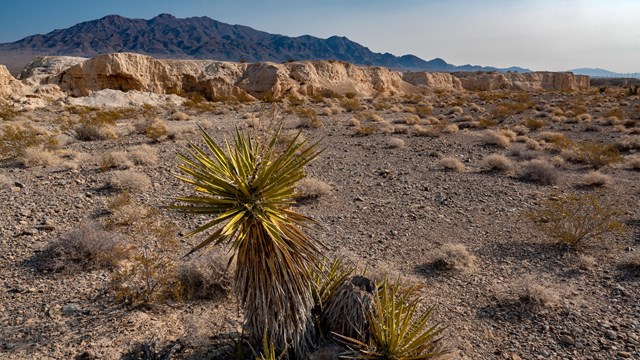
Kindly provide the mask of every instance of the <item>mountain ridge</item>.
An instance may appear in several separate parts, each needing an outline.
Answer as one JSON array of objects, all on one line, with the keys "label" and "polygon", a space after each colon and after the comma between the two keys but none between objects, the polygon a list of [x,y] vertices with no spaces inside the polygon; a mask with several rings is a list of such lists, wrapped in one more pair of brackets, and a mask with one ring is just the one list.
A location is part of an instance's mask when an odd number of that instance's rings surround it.
[{"label": "mountain ridge", "polygon": [[57,29],[45,34],[36,34],[14,42],[0,44],[0,53],[16,52],[37,55],[58,55],[92,57],[99,54],[118,52],[134,52],[161,58],[192,59],[208,59],[256,62],[263,61],[284,62],[296,60],[338,60],[360,65],[384,66],[395,70],[410,71],[500,71],[531,72],[518,66],[505,69],[472,65],[455,66],[439,58],[427,61],[411,54],[398,56],[388,53],[375,53],[368,48],[343,36],[333,36],[323,39],[309,35],[293,37],[256,30],[248,26],[227,24],[204,16],[200,17],[178,18],[169,14],[161,14],[149,20],[128,18],[118,15],[108,15],[99,19],[82,22],[64,29]]}]

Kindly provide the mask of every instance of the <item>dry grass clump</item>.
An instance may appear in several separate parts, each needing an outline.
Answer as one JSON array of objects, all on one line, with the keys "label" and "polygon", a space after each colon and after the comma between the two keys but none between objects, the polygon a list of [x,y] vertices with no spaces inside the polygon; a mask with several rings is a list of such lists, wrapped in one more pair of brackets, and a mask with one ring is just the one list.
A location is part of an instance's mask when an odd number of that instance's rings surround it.
[{"label": "dry grass clump", "polygon": [[154,119],[147,124],[145,130],[145,135],[150,139],[156,142],[160,142],[161,141],[166,140],[169,134],[169,129],[166,123],[162,120],[158,119]]},{"label": "dry grass clump", "polygon": [[151,181],[149,177],[143,173],[133,170],[124,170],[122,171],[116,171],[113,173],[108,181],[109,186],[119,191],[123,191],[132,192],[136,193],[148,190],[151,186]]},{"label": "dry grass clump", "polygon": [[292,110],[294,114],[298,116],[299,122],[298,127],[307,128],[319,128],[323,126],[323,122],[318,116],[317,112],[313,107],[309,106],[295,106]]},{"label": "dry grass clump", "polygon": [[640,252],[636,251],[633,251],[620,258],[619,265],[632,271],[639,275],[640,275]]},{"label": "dry grass clump", "polygon": [[525,163],[522,168],[520,175],[523,180],[542,185],[554,185],[559,183],[561,177],[559,171],[545,160],[535,159]]},{"label": "dry grass clump", "polygon": [[176,111],[172,114],[172,118],[173,120],[182,121],[186,121],[191,120],[191,116],[188,114],[181,111]]},{"label": "dry grass clump", "polygon": [[36,166],[42,166],[46,167],[59,165],[62,161],[57,155],[40,146],[34,147],[29,147],[23,150],[22,154],[17,159],[19,163],[28,168]]},{"label": "dry grass clump", "polygon": [[157,163],[158,159],[158,152],[156,148],[151,146],[147,144],[143,144],[131,148],[129,151],[129,155],[134,164],[139,165],[153,165]]},{"label": "dry grass clump", "polygon": [[355,127],[359,127],[361,124],[360,120],[354,117],[353,117],[348,120],[348,125],[351,126]]},{"label": "dry grass clump", "polygon": [[378,130],[382,133],[391,134],[395,133],[395,126],[389,122],[385,121],[378,123]]},{"label": "dry grass clump", "polygon": [[14,181],[12,180],[7,176],[3,174],[0,174],[0,191],[9,190],[10,190],[13,185],[14,185]]},{"label": "dry grass clump", "polygon": [[413,125],[421,123],[420,122],[420,117],[417,115],[411,114],[407,114],[409,115],[406,115],[404,120],[405,124],[409,125]]},{"label": "dry grass clump", "polygon": [[456,116],[460,115],[464,113],[464,110],[459,106],[453,106],[447,113],[447,115],[456,115]]},{"label": "dry grass clump", "polygon": [[514,286],[512,290],[520,302],[533,308],[544,308],[553,307],[559,304],[561,298],[558,293],[558,290],[551,287],[545,284],[537,282],[533,277],[526,277]]},{"label": "dry grass clump", "polygon": [[128,154],[123,151],[112,151],[104,154],[100,159],[99,166],[102,171],[106,171],[112,169],[129,169],[133,165],[129,158]]},{"label": "dry grass clump", "polygon": [[362,110],[362,107],[359,100],[356,98],[345,98],[340,101],[340,104],[345,111],[350,112],[356,112]]},{"label": "dry grass clump", "polygon": [[318,199],[327,195],[331,192],[331,186],[327,183],[321,180],[307,177],[300,181],[297,187],[298,194],[298,198],[307,199]]},{"label": "dry grass clump", "polygon": [[575,143],[563,133],[547,131],[545,131],[538,134],[538,138],[547,142],[553,144],[554,149],[561,150],[565,149],[569,149],[575,146]]},{"label": "dry grass clump", "polygon": [[459,131],[459,126],[456,124],[447,124],[442,131],[442,132],[447,134],[456,133]]},{"label": "dry grass clump", "polygon": [[457,271],[469,271],[475,268],[477,259],[474,255],[471,255],[463,244],[445,244],[438,250],[431,263],[434,268],[438,270]]},{"label": "dry grass clump", "polygon": [[470,106],[471,110],[475,112],[482,113],[486,110],[480,106],[479,105],[475,103],[471,103]]},{"label": "dry grass clump", "polygon": [[500,133],[493,130],[486,130],[482,133],[481,140],[484,144],[497,146],[503,148],[509,147],[510,141],[508,137]]},{"label": "dry grass clump", "polygon": [[626,168],[632,170],[636,170],[636,171],[640,170],[640,156],[636,155],[635,156],[631,156],[627,158],[625,162],[626,164]]},{"label": "dry grass clump", "polygon": [[596,261],[594,257],[588,255],[582,254],[576,259],[576,261],[575,265],[577,269],[585,271],[592,271],[596,264]]},{"label": "dry grass clump", "polygon": [[231,269],[227,269],[227,261],[220,255],[214,256],[207,254],[207,256],[201,257],[180,265],[178,269],[178,278],[181,285],[182,295],[182,299],[191,301],[196,300],[212,300],[226,296],[231,291],[231,281],[229,274]]},{"label": "dry grass clump", "polygon": [[355,134],[359,136],[367,136],[373,134],[377,131],[377,127],[376,126],[366,125],[362,125],[355,127]]},{"label": "dry grass clump", "polygon": [[530,118],[525,120],[522,124],[532,131],[537,130],[545,126],[545,121],[538,119],[537,119]]},{"label": "dry grass clump", "polygon": [[499,154],[490,154],[484,158],[482,162],[482,166],[492,171],[496,171],[506,173],[513,171],[514,165],[511,160],[507,157],[503,155]]},{"label": "dry grass clump", "polygon": [[34,260],[39,269],[45,271],[75,273],[79,271],[89,271],[99,269],[108,269],[113,268],[122,260],[128,257],[129,249],[124,240],[118,233],[103,231],[98,223],[83,223],[77,228],[63,234],[58,238],[48,244],[42,252],[38,254]]},{"label": "dry grass clump", "polygon": [[110,226],[127,226],[132,224],[148,215],[149,209],[135,201],[129,193],[126,192],[109,199],[106,205],[107,210],[110,212],[110,216],[106,220],[106,224]]},{"label": "dry grass clump", "polygon": [[431,126],[413,125],[412,129],[416,136],[438,137],[442,135],[443,129],[442,127],[438,126]]},{"label": "dry grass clump", "polygon": [[390,148],[404,148],[405,146],[405,142],[403,139],[395,137],[394,137],[387,139],[387,146]]},{"label": "dry grass clump", "polygon": [[579,122],[590,122],[592,121],[592,117],[591,115],[587,113],[582,113],[584,114],[581,114],[576,117]]},{"label": "dry grass clump", "polygon": [[445,157],[440,160],[439,165],[446,170],[450,171],[461,172],[465,170],[465,166],[458,158],[452,157]]},{"label": "dry grass clump", "polygon": [[608,175],[602,173],[598,171],[591,171],[586,174],[581,178],[580,183],[581,186],[592,187],[603,187],[611,185],[613,181],[612,177]]}]

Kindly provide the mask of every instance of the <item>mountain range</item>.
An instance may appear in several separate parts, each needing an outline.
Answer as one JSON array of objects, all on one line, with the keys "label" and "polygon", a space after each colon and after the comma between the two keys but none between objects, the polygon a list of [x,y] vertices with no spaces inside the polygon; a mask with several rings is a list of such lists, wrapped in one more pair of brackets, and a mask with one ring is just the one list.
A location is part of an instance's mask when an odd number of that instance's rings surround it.
[{"label": "mountain range", "polygon": [[439,58],[427,61],[413,55],[396,56],[389,53],[377,53],[345,37],[334,36],[324,39],[308,35],[292,37],[259,31],[246,26],[226,24],[206,17],[177,18],[168,14],[161,14],[149,20],[128,18],[116,15],[111,15],[95,20],[80,23],[68,28],[55,30],[44,35],[38,34],[13,42],[0,44],[0,64],[5,59],[26,59],[38,55],[60,55],[90,57],[103,53],[120,52],[134,52],[153,56],[158,58],[197,59],[211,59],[227,61],[244,61],[253,62],[264,61],[281,62],[301,60],[338,60],[360,65],[384,66],[395,70],[412,71],[502,71],[529,72],[530,70],[518,67],[500,68],[469,65],[455,66]]}]

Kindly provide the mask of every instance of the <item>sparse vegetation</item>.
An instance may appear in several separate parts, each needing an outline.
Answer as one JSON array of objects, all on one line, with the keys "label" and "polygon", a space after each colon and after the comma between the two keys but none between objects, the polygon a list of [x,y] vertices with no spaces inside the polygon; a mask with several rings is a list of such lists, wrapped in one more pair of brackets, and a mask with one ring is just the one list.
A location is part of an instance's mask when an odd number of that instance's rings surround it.
[{"label": "sparse vegetation", "polygon": [[609,145],[599,142],[586,141],[579,144],[576,153],[576,159],[591,166],[595,169],[598,169],[605,166],[620,162],[623,160],[621,155],[617,148],[613,145]]},{"label": "sparse vegetation", "polygon": [[618,233],[624,229],[624,225],[619,221],[622,211],[617,203],[601,199],[595,194],[554,196],[543,202],[539,208],[526,213],[526,217],[530,219],[543,233],[563,243],[579,249],[584,242],[599,238],[604,235]]},{"label": "sparse vegetation", "polygon": [[440,166],[446,170],[458,172],[461,172],[465,170],[465,167],[463,163],[457,158],[453,157],[445,157],[440,160]]},{"label": "sparse vegetation", "polygon": [[484,167],[492,171],[504,172],[507,173],[513,170],[514,166],[511,160],[503,155],[497,154],[491,154],[483,159],[482,163],[483,167]]},{"label": "sparse vegetation", "polygon": [[560,173],[554,166],[550,165],[547,161],[539,159],[534,159],[524,164],[521,172],[521,176],[524,180],[543,185],[556,185],[560,180]]}]

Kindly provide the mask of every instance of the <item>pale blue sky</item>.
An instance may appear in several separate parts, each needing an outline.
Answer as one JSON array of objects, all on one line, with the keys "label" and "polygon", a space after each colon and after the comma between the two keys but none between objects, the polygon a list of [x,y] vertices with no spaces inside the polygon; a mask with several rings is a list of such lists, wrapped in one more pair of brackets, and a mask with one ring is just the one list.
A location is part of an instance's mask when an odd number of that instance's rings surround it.
[{"label": "pale blue sky", "polygon": [[15,41],[31,34],[44,33],[111,14],[148,19],[160,13],[170,13],[178,17],[207,16],[223,22],[246,25],[259,30],[293,36],[308,34],[324,38],[334,35],[345,36],[377,52],[389,52],[396,55],[413,54],[427,60],[440,57],[456,65],[468,64],[487,65],[502,67],[518,66],[539,70],[564,70],[580,67],[599,67],[618,72],[640,72],[640,0],[435,0],[326,0],[322,1],[290,0],[72,0],[0,0],[0,42]]}]

